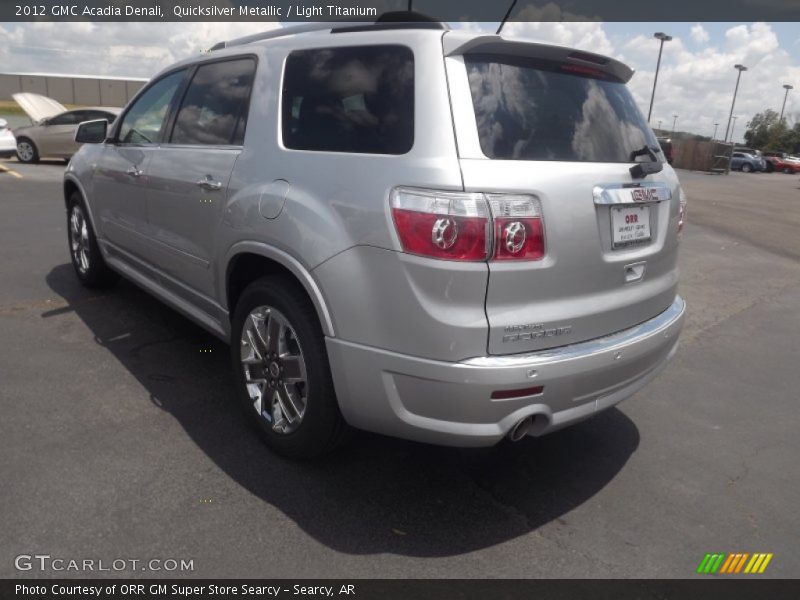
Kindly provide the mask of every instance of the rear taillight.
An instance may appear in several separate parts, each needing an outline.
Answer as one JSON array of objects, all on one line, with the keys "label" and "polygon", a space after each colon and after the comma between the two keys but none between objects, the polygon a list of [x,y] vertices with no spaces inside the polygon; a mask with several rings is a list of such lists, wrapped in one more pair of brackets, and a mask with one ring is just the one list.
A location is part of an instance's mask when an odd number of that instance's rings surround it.
[{"label": "rear taillight", "polygon": [[403,249],[407,252],[435,258],[468,261],[486,261],[489,246],[487,242],[489,217],[488,207],[482,194],[439,191],[404,188],[397,188],[392,192],[391,204],[394,221]]},{"label": "rear taillight", "polygon": [[522,195],[490,194],[486,196],[490,206],[494,224],[494,260],[540,260],[544,255],[545,248],[540,206],[538,200],[532,196]]},{"label": "rear taillight", "polygon": [[687,198],[683,190],[680,188],[679,199],[680,200],[679,207],[679,211],[677,227],[677,231],[680,235],[684,226],[686,219],[687,202]]},{"label": "rear taillight", "polygon": [[515,194],[491,194],[442,191],[401,187],[392,191],[390,200],[393,218],[403,250],[410,253],[434,258],[465,261],[506,260],[540,260],[544,255],[545,249],[541,210],[538,199],[532,196]]}]

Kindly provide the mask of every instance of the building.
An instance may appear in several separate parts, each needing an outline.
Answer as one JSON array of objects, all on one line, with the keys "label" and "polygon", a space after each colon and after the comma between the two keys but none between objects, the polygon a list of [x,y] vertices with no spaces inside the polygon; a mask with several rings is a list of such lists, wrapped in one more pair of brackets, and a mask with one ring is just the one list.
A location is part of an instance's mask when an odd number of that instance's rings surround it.
[{"label": "building", "polygon": [[0,73],[0,101],[11,100],[12,94],[23,92],[31,92],[50,97],[64,104],[90,106],[124,106],[146,82],[146,79],[96,76],[43,74],[41,73]]}]

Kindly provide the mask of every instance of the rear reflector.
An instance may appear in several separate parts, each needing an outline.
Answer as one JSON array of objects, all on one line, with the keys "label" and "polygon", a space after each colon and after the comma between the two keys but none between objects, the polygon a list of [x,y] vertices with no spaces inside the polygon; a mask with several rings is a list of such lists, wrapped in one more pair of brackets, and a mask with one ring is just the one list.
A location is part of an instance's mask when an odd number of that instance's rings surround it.
[{"label": "rear reflector", "polygon": [[541,394],[543,392],[544,386],[535,387],[513,390],[501,390],[492,392],[491,399],[496,400],[518,398]]}]

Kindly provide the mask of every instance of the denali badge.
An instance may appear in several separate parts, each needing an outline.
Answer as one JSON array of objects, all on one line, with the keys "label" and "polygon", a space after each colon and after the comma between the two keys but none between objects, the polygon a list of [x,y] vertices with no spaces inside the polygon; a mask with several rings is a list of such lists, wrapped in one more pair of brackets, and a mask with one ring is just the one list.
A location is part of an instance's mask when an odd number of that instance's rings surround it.
[{"label": "denali badge", "polygon": [[547,337],[552,337],[564,335],[571,333],[572,329],[571,325],[546,329],[544,324],[527,324],[525,325],[518,325],[508,326],[503,330],[509,335],[504,335],[502,339],[502,343],[532,340]]}]

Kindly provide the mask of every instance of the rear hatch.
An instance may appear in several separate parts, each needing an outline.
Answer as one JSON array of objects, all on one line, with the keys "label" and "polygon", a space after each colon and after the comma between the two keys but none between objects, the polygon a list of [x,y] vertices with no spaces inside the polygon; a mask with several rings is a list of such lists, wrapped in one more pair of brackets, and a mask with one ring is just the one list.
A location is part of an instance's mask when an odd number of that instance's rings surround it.
[{"label": "rear hatch", "polygon": [[[465,191],[510,193],[530,196],[540,212],[545,254],[536,260],[490,260],[486,307],[489,328],[488,353],[508,354],[541,350],[604,336],[642,323],[667,309],[675,297],[677,282],[676,265],[681,191],[673,170],[665,163],[657,141],[625,85],[632,72],[623,64],[605,57],[553,46],[515,42],[492,36],[464,40],[445,37],[444,45]],[[506,234],[498,229],[495,239]]]}]

